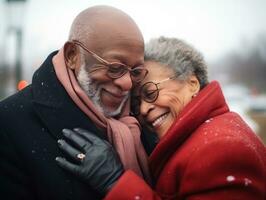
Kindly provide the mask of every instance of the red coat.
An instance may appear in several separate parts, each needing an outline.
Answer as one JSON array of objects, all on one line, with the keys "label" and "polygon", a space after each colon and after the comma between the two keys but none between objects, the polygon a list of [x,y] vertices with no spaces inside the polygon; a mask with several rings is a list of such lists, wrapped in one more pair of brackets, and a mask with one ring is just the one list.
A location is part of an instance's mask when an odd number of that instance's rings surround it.
[{"label": "red coat", "polygon": [[151,187],[135,174],[131,171],[125,172],[105,198],[107,200],[171,199],[204,200],[266,200],[266,149],[260,140],[240,117],[238,114],[229,111],[220,87],[217,82],[212,82],[201,91],[185,108],[164,137],[160,141],[149,158],[151,171],[155,181],[155,187]]}]

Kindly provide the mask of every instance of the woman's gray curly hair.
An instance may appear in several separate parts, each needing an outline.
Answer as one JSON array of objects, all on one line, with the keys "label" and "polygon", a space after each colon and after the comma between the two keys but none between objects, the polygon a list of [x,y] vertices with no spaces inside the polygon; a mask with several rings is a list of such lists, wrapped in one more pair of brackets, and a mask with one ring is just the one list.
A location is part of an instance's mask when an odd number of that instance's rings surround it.
[{"label": "woman's gray curly hair", "polygon": [[155,39],[151,39],[145,46],[145,61],[153,61],[158,62],[164,65],[173,69],[178,76],[178,80],[187,80],[188,76],[194,74],[199,81],[201,89],[208,83],[207,66],[201,53],[185,42],[181,40],[174,38],[161,37]]}]

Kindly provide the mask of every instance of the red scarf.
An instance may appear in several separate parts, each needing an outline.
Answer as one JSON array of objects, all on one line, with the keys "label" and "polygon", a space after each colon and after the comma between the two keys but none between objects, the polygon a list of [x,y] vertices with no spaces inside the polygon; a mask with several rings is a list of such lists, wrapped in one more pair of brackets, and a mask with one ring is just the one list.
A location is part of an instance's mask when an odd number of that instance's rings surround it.
[{"label": "red scarf", "polygon": [[126,103],[126,108],[125,108],[121,118],[117,120],[113,118],[106,118],[103,113],[99,112],[92,102],[86,94],[79,85],[73,71],[66,66],[63,51],[63,47],[53,58],[53,63],[56,74],[57,77],[71,98],[75,103],[96,125],[98,127],[104,131],[102,132],[107,132],[108,140],[113,146],[116,150],[126,171],[128,169],[132,170],[141,177],[143,177],[146,181],[150,182],[150,179],[148,166],[147,155],[144,149],[140,139],[140,126],[137,120],[133,117],[129,116],[129,102]]}]

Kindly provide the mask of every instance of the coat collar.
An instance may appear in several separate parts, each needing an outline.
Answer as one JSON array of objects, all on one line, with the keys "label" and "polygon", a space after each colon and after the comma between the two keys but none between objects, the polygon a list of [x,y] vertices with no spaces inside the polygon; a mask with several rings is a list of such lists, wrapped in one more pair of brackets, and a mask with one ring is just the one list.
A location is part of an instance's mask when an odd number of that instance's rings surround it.
[{"label": "coat collar", "polygon": [[33,95],[33,99],[32,101],[35,111],[40,118],[43,123],[47,126],[51,133],[54,138],[58,139],[62,137],[62,129],[65,128],[74,129],[72,128],[80,127],[91,131],[99,135],[100,137],[105,138],[105,136],[95,126],[92,122],[75,104],[66,92],[64,88],[58,80],[55,73],[54,68],[52,61],[53,56],[58,52],[52,52],[38,70],[34,73],[32,81]]},{"label": "coat collar", "polygon": [[218,82],[213,81],[204,88],[184,109],[180,114],[177,120],[175,121],[166,134],[160,141],[157,145],[149,158],[151,170],[154,177],[156,181],[161,171],[168,160],[172,155],[197,128],[204,122],[208,119],[224,113],[230,111],[226,103],[220,86]]},{"label": "coat collar", "polygon": [[34,73],[32,81],[33,95],[34,102],[41,105],[53,108],[58,108],[62,107],[63,101],[65,97],[65,94],[64,89],[60,84],[56,77],[52,61],[53,56],[56,55],[57,51],[50,54],[38,70]]}]

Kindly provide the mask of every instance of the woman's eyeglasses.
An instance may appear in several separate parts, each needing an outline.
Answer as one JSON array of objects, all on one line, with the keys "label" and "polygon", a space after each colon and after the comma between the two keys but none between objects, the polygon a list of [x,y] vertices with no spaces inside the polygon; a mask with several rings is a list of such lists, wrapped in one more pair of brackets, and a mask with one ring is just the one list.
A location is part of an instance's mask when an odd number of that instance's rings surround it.
[{"label": "woman's eyeglasses", "polygon": [[112,79],[116,79],[121,77],[127,73],[129,71],[131,79],[133,83],[138,83],[142,81],[146,76],[148,74],[148,70],[144,68],[144,66],[143,65],[136,67],[132,69],[126,65],[122,63],[116,62],[109,62],[99,56],[95,53],[91,51],[82,43],[76,40],[73,40],[72,42],[77,45],[79,46],[91,55],[98,61],[102,64],[97,64],[98,67],[95,67],[91,70],[88,72],[92,73],[98,70],[102,69],[106,69],[107,71],[106,73],[108,77]]},{"label": "woman's eyeglasses", "polygon": [[133,95],[131,99],[131,110],[132,114],[136,116],[140,114],[140,106],[141,100],[143,100],[149,103],[152,103],[156,101],[159,95],[159,89],[158,85],[165,82],[169,80],[172,80],[178,77],[178,75],[175,75],[175,76],[168,78],[162,80],[156,83],[155,83],[152,81],[147,82],[140,87],[139,92],[139,96],[135,96]]}]

